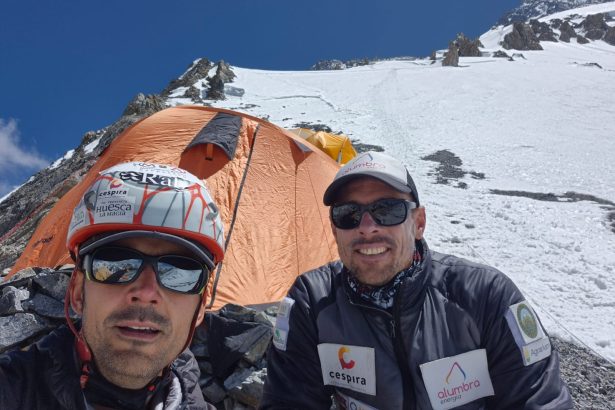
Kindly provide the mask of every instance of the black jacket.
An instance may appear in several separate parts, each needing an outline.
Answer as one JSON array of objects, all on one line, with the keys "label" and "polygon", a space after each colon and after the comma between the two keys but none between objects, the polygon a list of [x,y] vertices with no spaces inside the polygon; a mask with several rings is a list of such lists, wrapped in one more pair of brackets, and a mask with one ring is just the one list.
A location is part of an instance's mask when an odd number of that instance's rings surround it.
[{"label": "black jacket", "polygon": [[[79,383],[80,372],[76,360],[74,349],[74,336],[66,326],[62,326],[30,347],[27,351],[15,351],[0,356],[0,409],[5,410],[55,409],[86,410],[86,401]],[[179,381],[182,396],[180,404],[172,409],[216,409],[205,402],[198,383],[199,373],[198,364],[192,354],[186,349],[171,366],[172,373],[168,376]],[[161,389],[162,398],[164,402],[169,387]]]},{"label": "black jacket", "polygon": [[[423,268],[412,277],[405,280],[397,292],[392,313],[365,305],[351,297],[341,262],[330,263],[300,276],[288,294],[294,301],[288,317],[288,332],[285,349],[272,346],[268,356],[268,373],[261,405],[263,409],[297,408],[302,409],[329,409],[332,394],[340,394],[377,409],[432,409],[423,376],[422,364],[482,349],[486,352],[488,375],[493,385],[494,395],[476,399],[458,408],[469,409],[568,409],[573,407],[568,389],[560,377],[558,352],[554,351],[547,357],[525,367],[523,356],[505,316],[510,306],[523,301],[524,297],[508,277],[493,268],[472,263],[462,259],[429,251],[423,241],[425,250]],[[375,352],[376,396],[349,389],[324,385],[318,346],[325,343],[373,348]],[[339,367],[344,353],[340,347],[338,369],[330,374],[344,381],[344,369]],[[547,336],[539,340],[550,348]],[[443,374],[440,382],[446,387]],[[449,397],[445,391],[441,398]]]}]

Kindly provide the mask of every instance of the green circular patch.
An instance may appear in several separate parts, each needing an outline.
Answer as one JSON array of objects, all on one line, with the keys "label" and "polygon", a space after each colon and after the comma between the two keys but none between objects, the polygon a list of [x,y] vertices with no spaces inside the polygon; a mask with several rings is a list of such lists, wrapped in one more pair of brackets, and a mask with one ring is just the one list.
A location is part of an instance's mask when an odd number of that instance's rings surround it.
[{"label": "green circular patch", "polygon": [[535,317],[533,313],[526,304],[520,304],[517,308],[517,319],[522,331],[530,338],[535,338],[538,334],[538,325]]}]

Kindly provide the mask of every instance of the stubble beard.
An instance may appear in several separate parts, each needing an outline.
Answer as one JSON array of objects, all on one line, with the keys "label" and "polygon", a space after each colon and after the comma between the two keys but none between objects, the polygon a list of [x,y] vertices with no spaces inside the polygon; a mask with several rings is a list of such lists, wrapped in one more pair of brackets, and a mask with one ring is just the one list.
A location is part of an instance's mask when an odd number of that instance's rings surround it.
[{"label": "stubble beard", "polygon": [[[410,242],[412,248],[408,259],[393,259],[381,267],[367,265],[356,262],[352,259],[347,266],[352,274],[361,283],[372,286],[381,286],[387,283],[399,272],[409,267],[412,263],[412,256],[414,253],[414,237]],[[358,240],[353,242],[353,246],[363,243],[375,242],[376,240],[384,242],[389,246],[389,251],[394,253],[397,249],[395,244],[387,238],[376,238],[371,241],[366,241]]]},{"label": "stubble beard", "polygon": [[[135,389],[144,387],[160,373],[170,363],[167,357],[175,357],[169,350],[173,346],[167,346],[163,340],[156,341],[156,348],[153,353],[145,353],[142,348],[150,343],[131,341],[129,347],[121,349],[113,348],[113,337],[106,329],[119,319],[138,318],[142,320],[146,318],[160,325],[164,336],[170,334],[170,322],[158,314],[151,308],[129,308],[120,312],[116,312],[107,317],[100,326],[96,326],[93,330],[94,334],[90,334],[86,321],[86,314],[82,318],[82,327],[85,339],[92,352],[94,361],[101,374],[110,382],[120,387]],[[83,311],[86,312],[87,307],[84,299]]]}]

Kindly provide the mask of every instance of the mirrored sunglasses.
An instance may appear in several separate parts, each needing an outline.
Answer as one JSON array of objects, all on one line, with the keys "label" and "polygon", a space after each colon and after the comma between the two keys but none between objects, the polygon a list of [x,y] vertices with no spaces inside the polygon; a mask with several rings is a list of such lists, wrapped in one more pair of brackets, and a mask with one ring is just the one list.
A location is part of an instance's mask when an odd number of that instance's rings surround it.
[{"label": "mirrored sunglasses", "polygon": [[330,211],[331,219],[335,227],[346,230],[357,228],[360,224],[364,213],[368,212],[372,218],[378,225],[385,226],[393,226],[403,223],[407,218],[409,211],[417,207],[415,202],[403,199],[390,198],[392,199],[381,199],[365,205],[352,202],[337,204],[331,206]]},{"label": "mirrored sunglasses", "polygon": [[103,246],[83,255],[83,267],[89,280],[105,284],[126,284],[135,281],[147,265],[152,266],[159,285],[164,288],[176,292],[188,294],[197,294],[202,292],[208,281],[211,270],[205,263],[191,257],[178,255],[169,255],[153,256],[147,255],[130,248],[114,246]]}]

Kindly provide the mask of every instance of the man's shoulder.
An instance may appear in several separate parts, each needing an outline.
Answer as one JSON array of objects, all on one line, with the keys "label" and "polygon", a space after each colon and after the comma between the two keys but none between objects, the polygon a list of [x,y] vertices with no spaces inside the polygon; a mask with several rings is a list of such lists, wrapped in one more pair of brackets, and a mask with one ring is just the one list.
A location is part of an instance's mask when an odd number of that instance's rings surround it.
[{"label": "man's shoulder", "polygon": [[511,293],[516,293],[519,291],[510,278],[496,268],[488,265],[478,263],[459,257],[432,251],[431,254],[432,286],[439,287],[446,287],[446,294],[453,295],[463,293],[471,293],[475,295],[479,294],[504,291]]},{"label": "man's shoulder", "polygon": [[297,278],[289,293],[292,298],[308,298],[313,301],[333,294],[339,285],[343,266],[342,262],[338,260],[326,264],[302,274]]}]

